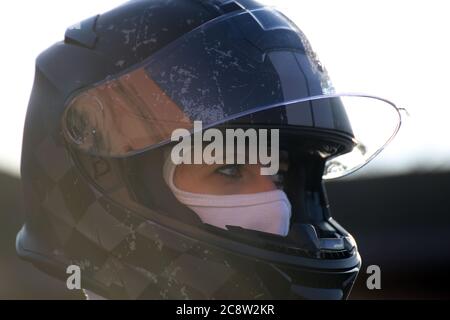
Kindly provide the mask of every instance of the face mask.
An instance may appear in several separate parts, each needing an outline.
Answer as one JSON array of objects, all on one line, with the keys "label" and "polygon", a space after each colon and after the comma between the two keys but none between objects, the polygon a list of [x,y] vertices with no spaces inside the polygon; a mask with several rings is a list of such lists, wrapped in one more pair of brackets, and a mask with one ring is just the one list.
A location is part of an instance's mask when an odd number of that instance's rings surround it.
[{"label": "face mask", "polygon": [[167,184],[177,199],[196,213],[203,222],[221,228],[226,229],[227,225],[240,227],[253,230],[285,236],[288,234],[291,214],[291,206],[286,194],[280,190],[250,194],[224,195],[211,195],[187,192],[179,189],[173,183],[174,172],[176,167],[168,156],[164,169],[164,178]]}]

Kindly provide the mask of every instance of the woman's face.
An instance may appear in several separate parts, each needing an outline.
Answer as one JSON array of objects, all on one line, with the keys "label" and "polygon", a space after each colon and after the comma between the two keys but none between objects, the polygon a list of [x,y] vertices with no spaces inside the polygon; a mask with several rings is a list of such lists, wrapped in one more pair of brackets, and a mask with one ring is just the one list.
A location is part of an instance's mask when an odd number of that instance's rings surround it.
[{"label": "woman's face", "polygon": [[227,230],[229,226],[236,226],[241,228],[285,236],[288,234],[291,214],[291,207],[288,197],[282,190],[284,173],[287,166],[280,163],[280,172],[276,175],[261,175],[263,166],[259,164],[226,165],[222,164],[182,164],[175,166],[170,163],[170,167],[165,167],[164,176],[168,185],[179,202],[185,205],[198,215],[203,223]]},{"label": "woman's face", "polygon": [[215,164],[211,165],[203,164],[198,165],[194,164],[182,164],[177,166],[174,175],[173,181],[176,187],[184,191],[193,193],[217,195],[250,194],[270,191],[278,189],[273,176],[264,176],[260,174],[261,165],[257,164],[229,165],[225,165]]}]

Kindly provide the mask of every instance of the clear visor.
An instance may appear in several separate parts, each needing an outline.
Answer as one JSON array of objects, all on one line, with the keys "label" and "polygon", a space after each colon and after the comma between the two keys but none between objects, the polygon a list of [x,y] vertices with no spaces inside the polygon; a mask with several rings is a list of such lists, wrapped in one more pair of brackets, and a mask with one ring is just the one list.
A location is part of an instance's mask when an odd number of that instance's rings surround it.
[{"label": "clear visor", "polygon": [[[250,124],[256,127],[287,128],[315,132],[327,139],[332,136],[350,140],[354,147],[345,154],[329,152],[324,178],[335,178],[353,171],[371,160],[394,137],[400,126],[401,118],[398,109],[388,101],[373,97],[357,95],[333,95],[331,83],[326,72],[301,31],[279,12],[263,9],[230,14],[211,21],[187,34],[156,53],[140,65],[117,77],[106,80],[80,92],[69,100],[63,123],[64,132],[68,140],[76,149],[92,155],[106,157],[128,157],[172,142],[171,137],[176,130],[185,129],[192,134],[195,121],[201,121],[203,130],[240,119],[251,119]],[[255,31],[248,34],[249,26]]]}]

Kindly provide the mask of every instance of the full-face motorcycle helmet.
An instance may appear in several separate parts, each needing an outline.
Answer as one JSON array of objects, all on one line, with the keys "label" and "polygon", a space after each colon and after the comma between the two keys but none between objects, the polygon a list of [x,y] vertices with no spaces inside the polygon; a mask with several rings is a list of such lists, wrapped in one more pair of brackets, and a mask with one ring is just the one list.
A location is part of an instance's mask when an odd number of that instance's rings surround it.
[{"label": "full-face motorcycle helmet", "polygon": [[[129,2],[109,12],[90,18],[67,30],[64,41],[56,43],[37,58],[35,79],[25,124],[21,170],[26,208],[26,222],[17,237],[17,250],[19,255],[50,275],[65,280],[68,265],[77,265],[82,268],[82,287],[110,299],[346,299],[362,264],[357,247],[351,235],[332,218],[322,180],[348,174],[371,160],[393,137],[399,128],[400,116],[396,107],[388,101],[370,96],[336,94],[327,73],[304,35],[292,21],[275,9],[250,0],[231,1],[227,0],[139,0]],[[279,148],[289,164],[282,176],[280,187],[288,197],[291,207],[288,230],[282,235],[230,225],[223,229],[205,222],[191,209],[176,198],[164,178],[164,165],[173,142],[170,135],[180,127],[195,135],[194,121],[202,121],[202,130],[236,128],[279,129]],[[359,125],[360,120],[369,117],[381,132],[364,135],[366,127]]]}]

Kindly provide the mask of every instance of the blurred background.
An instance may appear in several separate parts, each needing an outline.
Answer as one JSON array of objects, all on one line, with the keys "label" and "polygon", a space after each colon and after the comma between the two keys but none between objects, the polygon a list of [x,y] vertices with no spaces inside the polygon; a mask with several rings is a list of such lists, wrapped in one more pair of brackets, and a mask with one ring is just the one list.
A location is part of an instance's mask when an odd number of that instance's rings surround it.
[{"label": "blurred background", "polygon": [[[435,299],[450,298],[450,104],[447,98],[450,69],[449,19],[446,1],[433,0],[387,1],[326,0],[304,1],[279,0],[263,2],[277,7],[291,18],[305,33],[328,71],[338,92],[362,92],[386,98],[407,109],[410,114],[395,140],[369,165],[349,177],[326,183],[334,216],[356,237],[363,260],[363,267],[351,297],[355,299]],[[68,292],[64,284],[50,278],[16,257],[14,245],[15,236],[23,221],[23,213],[20,180],[20,159],[23,124],[34,74],[34,59],[42,51],[55,42],[62,40],[66,28],[86,18],[113,8],[124,1],[118,0],[103,1],[97,0],[63,1],[42,0],[4,3],[0,15],[0,38],[3,44],[0,53],[2,72],[0,79],[0,144],[0,299],[82,299],[80,292]],[[381,290],[367,290],[365,269],[373,263],[381,267]]]}]

